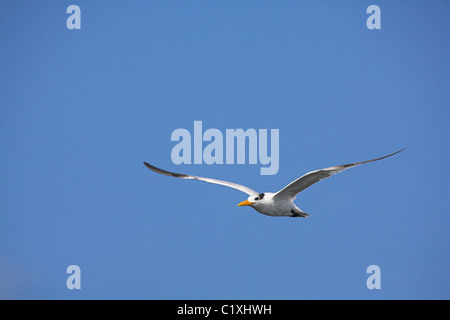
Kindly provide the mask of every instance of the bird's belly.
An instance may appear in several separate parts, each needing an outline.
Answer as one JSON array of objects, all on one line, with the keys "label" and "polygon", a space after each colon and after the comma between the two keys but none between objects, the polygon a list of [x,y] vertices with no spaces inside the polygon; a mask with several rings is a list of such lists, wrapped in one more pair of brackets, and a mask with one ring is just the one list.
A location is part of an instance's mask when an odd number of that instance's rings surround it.
[{"label": "bird's belly", "polygon": [[261,213],[265,215],[272,216],[292,216],[292,212],[291,211],[293,208],[293,204],[290,202],[286,203],[286,202],[275,202],[262,208],[257,208],[255,207],[254,209]]}]

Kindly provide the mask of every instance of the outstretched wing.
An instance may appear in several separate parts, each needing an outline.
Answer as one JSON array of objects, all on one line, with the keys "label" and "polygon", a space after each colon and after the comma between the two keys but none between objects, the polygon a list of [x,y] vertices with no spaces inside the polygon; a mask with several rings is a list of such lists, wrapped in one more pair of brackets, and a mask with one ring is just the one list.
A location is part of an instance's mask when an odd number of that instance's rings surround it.
[{"label": "outstretched wing", "polygon": [[280,191],[276,193],[274,197],[281,198],[287,198],[293,200],[297,194],[305,189],[321,180],[331,177],[331,176],[344,170],[358,165],[371,162],[380,160],[394,155],[404,150],[404,148],[396,152],[382,157],[370,160],[349,164],[331,167],[310,172],[302,176],[296,180],[292,182]]},{"label": "outstretched wing", "polygon": [[157,173],[169,176],[185,179],[190,179],[202,181],[209,183],[221,185],[233,188],[241,191],[250,195],[258,194],[257,192],[245,186],[239,184],[221,180],[215,179],[196,176],[190,175],[171,172],[161,169],[144,162],[144,165],[151,170]]}]

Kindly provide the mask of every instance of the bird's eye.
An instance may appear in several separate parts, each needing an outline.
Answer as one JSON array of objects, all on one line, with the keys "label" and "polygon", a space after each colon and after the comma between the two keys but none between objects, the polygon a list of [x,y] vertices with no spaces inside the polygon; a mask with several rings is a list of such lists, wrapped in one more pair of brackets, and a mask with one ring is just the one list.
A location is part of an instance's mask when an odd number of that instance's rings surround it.
[{"label": "bird's eye", "polygon": [[255,198],[255,201],[260,200],[257,198]]}]

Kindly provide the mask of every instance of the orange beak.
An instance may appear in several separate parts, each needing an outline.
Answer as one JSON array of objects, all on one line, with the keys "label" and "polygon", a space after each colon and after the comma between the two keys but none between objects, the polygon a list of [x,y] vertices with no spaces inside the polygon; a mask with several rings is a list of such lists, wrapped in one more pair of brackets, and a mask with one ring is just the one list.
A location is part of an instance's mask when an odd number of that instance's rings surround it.
[{"label": "orange beak", "polygon": [[246,200],[242,202],[237,205],[238,206],[245,206],[253,204],[247,200]]}]

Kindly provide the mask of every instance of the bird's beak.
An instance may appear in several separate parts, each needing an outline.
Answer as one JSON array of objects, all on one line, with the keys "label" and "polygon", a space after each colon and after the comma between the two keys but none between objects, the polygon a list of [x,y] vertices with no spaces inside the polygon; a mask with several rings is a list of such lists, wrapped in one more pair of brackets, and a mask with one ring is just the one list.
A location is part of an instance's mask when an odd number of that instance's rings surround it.
[{"label": "bird's beak", "polygon": [[244,201],[238,204],[238,206],[242,206],[251,205],[252,203],[247,200]]}]

